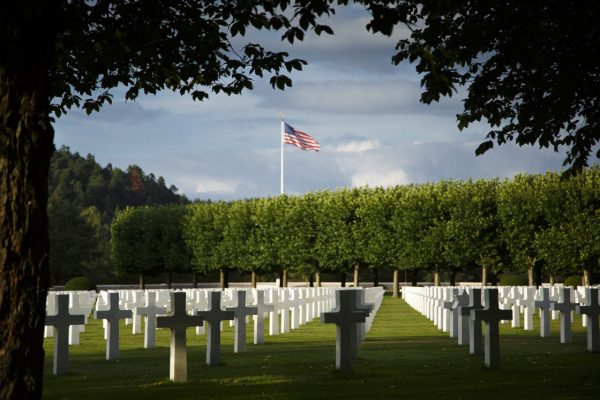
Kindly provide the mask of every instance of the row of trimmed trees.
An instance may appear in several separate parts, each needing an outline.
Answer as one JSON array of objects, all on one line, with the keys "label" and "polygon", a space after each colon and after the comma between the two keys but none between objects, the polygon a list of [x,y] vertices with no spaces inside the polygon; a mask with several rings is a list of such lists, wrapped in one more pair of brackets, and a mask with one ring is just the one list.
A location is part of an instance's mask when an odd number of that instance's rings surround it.
[{"label": "row of trimmed trees", "polygon": [[255,285],[257,274],[279,273],[285,286],[289,272],[311,277],[319,285],[322,272],[345,274],[353,272],[356,285],[360,268],[393,268],[397,287],[399,270],[432,272],[435,284],[439,284],[441,272],[447,272],[453,285],[457,272],[472,268],[480,268],[482,284],[503,271],[527,272],[531,285],[539,283],[542,272],[553,280],[556,276],[577,273],[583,274],[585,284],[589,284],[591,272],[600,260],[600,168],[593,167],[571,178],[553,173],[543,175],[519,175],[509,180],[446,181],[430,184],[415,184],[388,188],[365,188],[311,193],[301,196],[286,196],[229,202],[198,203],[186,206],[172,206],[129,208],[119,213],[113,221],[111,247],[114,263],[120,273],[152,274],[161,271],[191,271],[204,274],[219,270],[223,287],[227,285],[227,271],[234,270],[250,272]]}]

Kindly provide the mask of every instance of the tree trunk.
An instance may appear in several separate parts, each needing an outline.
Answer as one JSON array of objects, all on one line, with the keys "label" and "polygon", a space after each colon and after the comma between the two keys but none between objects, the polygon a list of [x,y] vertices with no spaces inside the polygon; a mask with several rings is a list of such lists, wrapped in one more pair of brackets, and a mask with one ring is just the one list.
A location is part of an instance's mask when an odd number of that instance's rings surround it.
[{"label": "tree trunk", "polygon": [[542,284],[542,270],[540,266],[538,265],[537,264],[534,268],[535,284],[536,287],[540,287]]},{"label": "tree trunk", "polygon": [[283,287],[287,288],[288,286],[288,270],[289,269],[285,268],[283,270]]},{"label": "tree trunk", "polygon": [[535,285],[534,276],[534,268],[533,264],[530,264],[528,267],[528,284],[529,286],[533,286]]},{"label": "tree trunk", "polygon": [[195,271],[193,271],[192,274],[192,284],[193,288],[198,288],[197,272]]},{"label": "tree trunk", "polygon": [[412,275],[411,286],[415,287],[418,286],[418,270],[414,269],[413,271],[412,269]]},{"label": "tree trunk", "polygon": [[456,286],[456,270],[452,269],[450,269],[450,286]]},{"label": "tree trunk", "polygon": [[341,285],[341,287],[346,287],[346,274],[344,273],[342,273],[340,277]]},{"label": "tree trunk", "polygon": [[487,286],[488,276],[488,270],[487,266],[482,266],[482,278],[481,282],[483,287],[485,287]]},{"label": "tree trunk", "polygon": [[373,279],[373,287],[377,287],[379,286],[378,273],[378,269],[379,268],[375,267],[372,269]]},{"label": "tree trunk", "polygon": [[582,281],[583,286],[590,286],[591,284],[591,274],[589,269],[588,268],[584,268],[583,270],[583,274]]},{"label": "tree trunk", "polygon": [[321,276],[320,271],[317,271],[315,274],[316,285],[317,287],[321,287]]},{"label": "tree trunk", "polygon": [[314,278],[313,274],[310,274],[309,277],[309,287],[314,287]]},{"label": "tree trunk", "polygon": [[393,296],[394,298],[398,298],[399,296],[399,269],[397,268],[395,268],[393,272]]},{"label": "tree trunk", "polygon": [[285,287],[283,286],[284,274],[282,269],[279,273],[279,287],[281,288]]},{"label": "tree trunk", "polygon": [[42,346],[48,278],[48,259],[49,247],[47,210],[49,162],[53,151],[53,130],[49,119],[50,99],[48,71],[51,62],[60,3],[56,1],[11,2],[4,4],[0,15],[0,140],[0,399],[40,399],[42,394],[44,352]]},{"label": "tree trunk", "polygon": [[223,290],[229,287],[228,282],[228,270],[225,268],[221,268],[220,271],[220,282],[221,290]]},{"label": "tree trunk", "polygon": [[255,271],[253,271],[255,270],[251,271],[251,287],[255,289],[257,286],[257,275]]},{"label": "tree trunk", "polygon": [[139,286],[141,290],[145,290],[145,277],[143,272],[141,272],[139,276]]},{"label": "tree trunk", "polygon": [[359,279],[360,265],[357,261],[354,265],[353,281],[354,287],[358,288],[359,286]]},{"label": "tree trunk", "polygon": [[167,274],[167,286],[170,290],[172,287],[172,271],[168,271]]},{"label": "tree trunk", "polygon": [[440,274],[439,269],[436,268],[434,271],[434,286],[436,287],[440,286]]},{"label": "tree trunk", "polygon": [[554,286],[555,282],[555,278],[553,274],[551,273],[549,276],[549,282],[551,286]]}]

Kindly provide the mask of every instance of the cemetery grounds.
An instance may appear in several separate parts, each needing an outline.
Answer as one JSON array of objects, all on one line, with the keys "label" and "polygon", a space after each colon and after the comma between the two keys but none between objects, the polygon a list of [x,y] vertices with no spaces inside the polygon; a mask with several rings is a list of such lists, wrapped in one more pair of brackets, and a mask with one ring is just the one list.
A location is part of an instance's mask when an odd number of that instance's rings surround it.
[{"label": "cemetery grounds", "polygon": [[386,295],[372,327],[358,353],[358,359],[353,362],[353,374],[347,375],[335,370],[335,324],[322,324],[316,319],[286,334],[275,336],[265,335],[265,345],[253,345],[251,324],[247,330],[248,352],[233,354],[233,329],[226,323],[222,334],[221,367],[209,367],[205,365],[206,336],[196,336],[194,328],[188,328],[188,382],[175,384],[169,380],[169,329],[159,329],[156,334],[156,349],[143,349],[144,334],[132,335],[131,328],[121,321],[120,358],[114,361],[105,360],[105,343],[101,321],[90,318],[78,346],[69,346],[69,374],[65,376],[52,376],[53,337],[45,339],[44,399],[102,400],[165,399],[397,399],[600,399],[600,354],[586,352],[586,335],[579,315],[575,315],[573,322],[573,343],[560,344],[559,321],[552,321],[552,337],[539,338],[539,317],[534,316],[535,329],[531,331],[510,327],[510,323],[502,324],[500,330],[501,367],[497,370],[484,368],[483,357],[469,355],[467,346],[461,346],[402,300]]}]

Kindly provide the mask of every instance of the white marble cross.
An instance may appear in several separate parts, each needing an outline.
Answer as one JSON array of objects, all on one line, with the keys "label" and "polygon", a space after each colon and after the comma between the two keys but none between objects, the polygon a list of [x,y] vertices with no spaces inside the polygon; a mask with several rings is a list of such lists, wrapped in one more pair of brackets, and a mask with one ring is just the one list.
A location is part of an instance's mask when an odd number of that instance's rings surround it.
[{"label": "white marble cross", "polygon": [[587,302],[586,304],[577,306],[576,311],[579,314],[587,316],[587,351],[592,352],[600,352],[600,338],[599,323],[600,307],[598,293],[598,289],[586,287],[585,289]]},{"label": "white marble cross", "polygon": [[[56,298],[58,294],[55,292],[48,292],[46,302],[46,315],[50,314],[55,315],[57,311],[56,310]],[[51,325],[46,325],[44,331],[44,338],[53,337],[54,333],[54,327]]]},{"label": "white marble cross", "polygon": [[278,294],[279,290],[278,288],[270,289],[270,302],[273,306],[273,310],[269,314],[269,335],[273,336],[279,334],[279,312],[281,309],[281,307]]},{"label": "white marble cross", "polygon": [[533,315],[536,309],[535,304],[535,299],[536,287],[525,287],[523,293],[523,298],[516,301],[518,306],[524,307],[524,330],[533,330]]},{"label": "white marble cross", "polygon": [[312,300],[310,297],[308,288],[300,289],[300,297],[299,301],[300,307],[300,325],[310,322],[312,318],[310,310],[312,306]]},{"label": "white marble cross", "polygon": [[264,317],[265,313],[271,312],[275,309],[274,305],[265,303],[265,292],[262,290],[258,290],[256,293],[256,303],[257,313],[254,317],[254,344],[264,344],[264,333],[265,329],[264,324]]},{"label": "white marble cross", "polygon": [[[87,315],[87,309],[80,304],[80,300],[79,293],[75,291],[71,291],[69,294],[69,311],[74,315],[84,315],[84,319]],[[74,325],[70,326],[69,331],[69,345],[80,345],[80,333],[85,332],[85,324],[81,325]]]},{"label": "white marble cross", "polygon": [[[468,293],[465,288],[461,293],[456,295],[453,302],[453,309],[455,309],[458,316],[458,323],[457,336],[459,345],[468,345],[469,341],[469,328],[470,310],[471,309],[467,310],[469,303],[470,298]],[[463,313],[463,309],[466,311]]]},{"label": "white marble cross", "polygon": [[157,316],[165,314],[167,310],[166,307],[160,307],[156,306],[156,292],[152,292],[148,291],[146,295],[146,305],[143,307],[136,307],[135,312],[137,315],[145,317],[144,341],[144,348],[151,348],[155,347],[155,337]]},{"label": "white marble cross", "polygon": [[291,317],[290,322],[290,328],[295,329],[299,328],[300,324],[300,294],[298,288],[289,289],[290,296],[289,299],[289,305]]},{"label": "white marble cross", "polygon": [[482,343],[481,320],[474,320],[471,316],[473,310],[478,310],[483,308],[481,300],[481,289],[477,288],[473,288],[470,294],[470,298],[469,305],[461,310],[461,315],[469,315],[469,354],[476,355],[482,354],[483,350]]},{"label": "white marble cross", "polygon": [[535,307],[540,308],[541,312],[540,319],[540,337],[548,337],[551,335],[550,330],[551,315],[550,314],[552,301],[551,301],[549,288],[540,288],[540,300],[535,301]]},{"label": "white marble cross", "polygon": [[136,310],[141,306],[145,304],[145,297],[147,296],[147,292],[142,290],[134,290],[129,293],[130,297],[130,301],[126,303],[126,309],[129,309],[133,311],[132,320],[132,334],[136,335],[137,334],[141,333],[141,329],[142,315],[137,314]]},{"label": "white marble cross", "polygon": [[[208,301],[209,291],[205,290],[195,290],[191,292],[194,294],[194,298],[192,306],[192,315],[198,315],[199,312],[204,311],[208,309]],[[204,325],[201,326],[197,326],[195,332],[197,336],[206,334]],[[189,303],[188,308],[189,310]]]},{"label": "white marble cross", "polygon": [[204,311],[197,311],[197,315],[203,318],[208,326],[206,330],[207,335],[206,364],[210,366],[217,366],[220,364],[221,332],[221,321],[228,320],[232,320],[236,317],[232,311],[225,311],[221,309],[221,291],[210,291],[208,299],[208,310]]},{"label": "white marble cross", "polygon": [[112,292],[114,293],[109,293],[108,304],[108,310],[96,310],[95,315],[95,319],[106,319],[107,325],[106,360],[114,360],[119,358],[119,320],[132,317],[132,310],[121,310],[119,307],[119,293]]},{"label": "white marble cross", "polygon": [[506,304],[509,304],[512,310],[512,316],[511,327],[515,328],[519,328],[521,326],[520,321],[520,307],[518,303],[521,298],[521,294],[519,286],[514,286],[509,290],[509,294],[505,301]]},{"label": "white marble cross", "polygon": [[500,310],[498,302],[498,289],[484,289],[485,305],[483,309],[471,311],[471,318],[475,320],[480,320],[484,322],[485,330],[484,358],[486,367],[491,368],[495,368],[499,367],[500,361],[499,332],[499,321],[512,319],[512,310]]},{"label": "white marble cross", "polygon": [[336,309],[330,312],[322,313],[320,318],[322,323],[332,323],[336,324],[336,368],[346,373],[350,373],[352,370],[351,364],[352,358],[352,350],[355,345],[353,342],[353,332],[356,332],[355,327],[358,323],[364,322],[368,315],[368,311],[357,309],[357,290],[338,290],[336,293]]},{"label": "white marble cross", "polygon": [[85,323],[85,315],[71,315],[69,312],[69,294],[56,295],[56,314],[46,316],[45,325],[49,325],[54,327],[54,341],[53,372],[54,375],[64,375],[68,373],[68,343],[69,327],[72,325],[80,325]]},{"label": "white marble cross", "polygon": [[571,316],[573,311],[576,309],[577,303],[571,302],[571,287],[562,287],[559,293],[559,301],[551,304],[552,311],[558,311],[561,313],[560,322],[560,343],[568,343],[572,341],[572,333],[571,328],[572,320]]},{"label": "white marble cross", "polygon": [[446,316],[448,318],[447,314],[449,313],[449,326],[448,329],[450,338],[456,338],[458,335],[458,310],[456,307],[455,303],[459,292],[459,288],[452,288],[450,295],[452,296],[450,301],[444,301],[443,306],[445,310]]},{"label": "white marble cross", "polygon": [[[353,347],[352,358],[357,359],[358,347],[362,342],[366,335],[366,322],[361,322],[356,324],[356,329],[355,336],[352,340],[355,342],[355,346]],[[374,308],[373,304],[367,303],[365,300],[365,289],[358,289],[356,297],[357,301],[356,308],[358,310],[367,311],[367,318],[369,317]]]},{"label": "white marble cross", "polygon": [[290,332],[290,308],[292,304],[291,295],[290,290],[286,288],[281,293],[282,297],[280,302],[281,318],[281,333],[285,334]]},{"label": "white marble cross", "polygon": [[171,330],[170,349],[170,379],[175,382],[185,382],[187,379],[187,359],[186,336],[186,328],[203,324],[203,318],[200,316],[192,316],[187,314],[186,307],[186,292],[173,292],[170,295],[171,301],[172,316],[161,316],[157,317],[157,326],[160,328],[168,328]]},{"label": "white marble cross", "polygon": [[233,307],[229,307],[225,310],[234,312],[235,318],[234,347],[234,353],[242,352],[246,350],[246,317],[250,315],[256,315],[258,311],[256,307],[250,307],[246,306],[246,291],[242,290],[237,290],[237,306]]}]

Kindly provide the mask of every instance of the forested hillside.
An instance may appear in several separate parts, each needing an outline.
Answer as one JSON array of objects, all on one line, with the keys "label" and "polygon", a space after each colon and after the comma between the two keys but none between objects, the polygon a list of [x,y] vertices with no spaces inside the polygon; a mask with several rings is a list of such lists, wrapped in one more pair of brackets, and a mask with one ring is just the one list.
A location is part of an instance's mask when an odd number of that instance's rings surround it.
[{"label": "forested hillside", "polygon": [[110,225],[116,211],[128,206],[178,204],[188,203],[187,197],[178,194],[175,186],[167,186],[163,177],[156,178],[152,173],[146,175],[138,165],[131,165],[124,171],[109,164],[102,168],[90,154],[84,157],[77,153],[72,153],[69,148],[64,146],[55,152],[50,166],[48,208],[50,243],[50,272],[52,285],[63,284],[70,278],[76,276],[88,276],[98,283],[114,280],[114,271],[109,260]]}]

